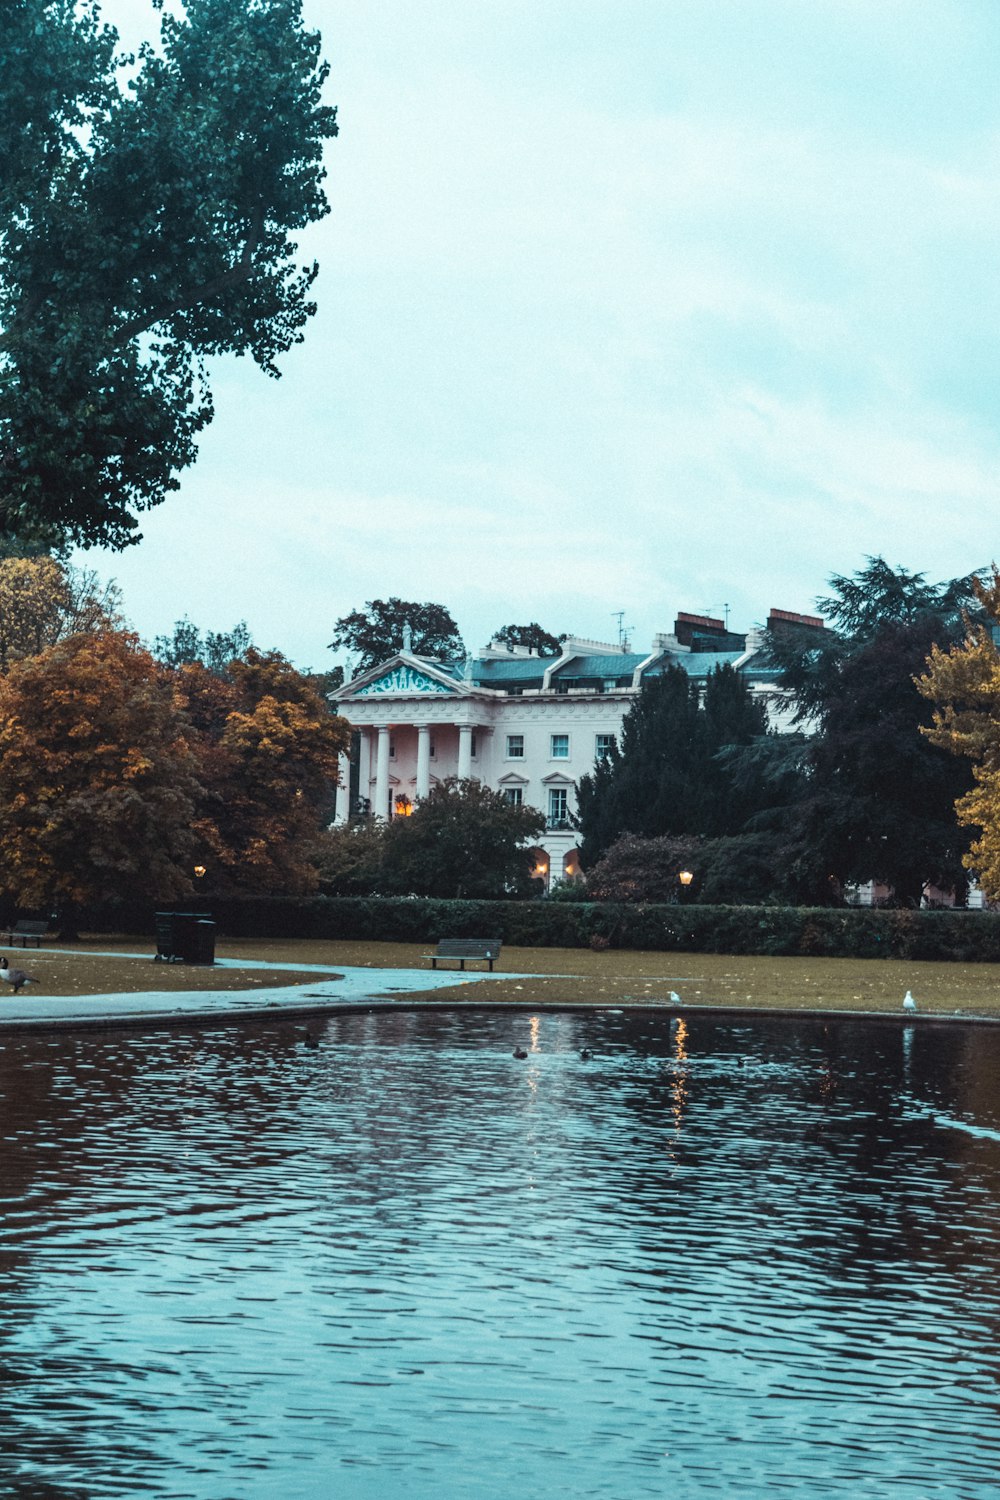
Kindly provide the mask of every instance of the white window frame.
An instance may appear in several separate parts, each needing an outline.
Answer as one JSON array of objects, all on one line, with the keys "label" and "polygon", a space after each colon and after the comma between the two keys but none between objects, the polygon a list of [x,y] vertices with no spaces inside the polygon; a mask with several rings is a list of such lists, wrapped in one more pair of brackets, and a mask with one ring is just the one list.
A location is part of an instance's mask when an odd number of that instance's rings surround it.
[{"label": "white window frame", "polygon": [[[610,752],[612,746],[616,740],[616,735],[612,732],[599,732],[595,734],[595,763],[604,760]],[[601,746],[602,740],[607,741],[607,745]]]},{"label": "white window frame", "polygon": [[[567,733],[552,733],[550,736],[550,759],[562,761],[569,760],[571,752],[570,735]],[[565,753],[557,753],[556,748],[556,741],[558,740],[565,743]]]},{"label": "white window frame", "polygon": [[[525,751],[524,734],[506,734],[506,743],[505,758],[508,760],[524,761],[525,757]],[[519,749],[516,750],[511,747],[515,741],[519,743]]]}]

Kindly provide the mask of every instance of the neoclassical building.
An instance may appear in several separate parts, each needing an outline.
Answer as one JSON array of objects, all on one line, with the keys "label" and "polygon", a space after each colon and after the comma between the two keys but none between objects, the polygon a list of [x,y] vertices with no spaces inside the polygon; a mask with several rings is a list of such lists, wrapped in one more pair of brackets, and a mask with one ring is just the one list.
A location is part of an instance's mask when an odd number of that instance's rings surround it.
[{"label": "neoclassical building", "polygon": [[[547,882],[578,873],[576,838],[570,819],[575,809],[575,784],[608,751],[643,680],[678,665],[701,683],[718,664],[729,663],[745,677],[753,693],[766,697],[772,724],[780,728],[786,711],[780,686],[761,660],[762,633],[737,634],[713,617],[680,613],[670,634],[657,635],[647,654],[592,640],[566,639],[559,657],[543,657],[529,650],[493,644],[458,666],[413,654],[407,630],[399,651],[330,694],[337,711],[358,730],[354,763],[343,757],[336,820],[344,823],[354,810],[389,818],[406,813],[438,780],[475,777],[513,801],[535,807],[546,817],[546,832],[536,853],[536,873]],[[821,619],[774,610],[767,625],[777,629],[784,622],[823,628]]]}]

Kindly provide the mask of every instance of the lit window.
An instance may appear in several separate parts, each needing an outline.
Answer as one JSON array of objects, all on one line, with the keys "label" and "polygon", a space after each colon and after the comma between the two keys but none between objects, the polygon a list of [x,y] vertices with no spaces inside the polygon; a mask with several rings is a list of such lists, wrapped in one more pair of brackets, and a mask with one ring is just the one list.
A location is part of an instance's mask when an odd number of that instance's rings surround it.
[{"label": "lit window", "polygon": [[614,734],[608,733],[598,733],[595,737],[595,760],[600,761],[604,760],[610,753],[612,747],[615,742],[615,738]]},{"label": "lit window", "polygon": [[569,734],[553,734],[551,737],[551,744],[550,753],[552,759],[569,759]]},{"label": "lit window", "polygon": [[503,795],[506,802],[513,806],[521,806],[523,800],[522,787],[510,787],[503,789]]},{"label": "lit window", "polygon": [[519,734],[509,734],[506,738],[506,754],[508,759],[524,759],[524,736]]}]

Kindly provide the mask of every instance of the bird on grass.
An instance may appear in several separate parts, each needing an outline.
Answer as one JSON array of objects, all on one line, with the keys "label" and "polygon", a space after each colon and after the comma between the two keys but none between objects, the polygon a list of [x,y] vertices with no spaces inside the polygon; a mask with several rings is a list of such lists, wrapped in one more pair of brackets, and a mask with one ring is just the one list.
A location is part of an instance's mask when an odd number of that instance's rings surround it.
[{"label": "bird on grass", "polygon": [[907,1012],[915,1012],[917,1009],[917,1005],[910,991],[908,989],[903,1000],[903,1009]]},{"label": "bird on grass", "polygon": [[1,957],[0,962],[0,980],[11,985],[15,994],[26,984],[39,982],[20,968],[11,968],[6,957]]},{"label": "bird on grass", "polygon": [[668,997],[672,1004],[683,1004],[680,995],[674,990],[669,990]]}]

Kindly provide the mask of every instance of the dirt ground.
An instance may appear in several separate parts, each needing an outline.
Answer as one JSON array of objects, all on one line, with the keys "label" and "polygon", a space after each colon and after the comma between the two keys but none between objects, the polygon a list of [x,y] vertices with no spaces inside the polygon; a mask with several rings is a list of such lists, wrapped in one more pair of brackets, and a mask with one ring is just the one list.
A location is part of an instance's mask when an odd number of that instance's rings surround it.
[{"label": "dirt ground", "polygon": [[[722,955],[504,947],[496,971],[505,977],[481,985],[464,983],[456,967],[456,984],[434,992],[436,998],[472,1001],[607,1003],[670,1003],[673,990],[685,1004],[861,1011],[901,1011],[904,993],[911,990],[920,1010],[936,1014],[1000,1015],[1000,968],[987,964],[947,964],[886,960],[737,957]],[[334,975],[340,966],[430,971],[431,945],[313,941],[219,939],[216,957],[265,963],[265,969],[234,969],[155,962],[155,943],[95,934],[74,945],[27,950],[5,948],[10,963],[37,978],[36,994],[71,995],[180,990],[233,991],[301,984],[309,979],[285,964],[320,965]],[[373,975],[372,994],[378,995],[378,979]]]}]

